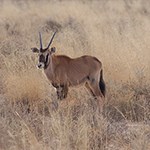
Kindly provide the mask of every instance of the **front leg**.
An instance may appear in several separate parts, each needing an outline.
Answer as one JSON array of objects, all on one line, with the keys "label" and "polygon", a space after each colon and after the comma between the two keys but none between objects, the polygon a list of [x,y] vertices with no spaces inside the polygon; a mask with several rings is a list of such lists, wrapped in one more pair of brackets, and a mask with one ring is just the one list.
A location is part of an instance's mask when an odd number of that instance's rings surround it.
[{"label": "front leg", "polygon": [[64,98],[63,94],[64,96],[63,91],[63,87],[59,86],[56,88],[57,90],[56,94],[57,92],[57,98],[61,100]]},{"label": "front leg", "polygon": [[67,98],[68,91],[68,87],[69,86],[65,85],[63,87],[63,97],[66,98]]},{"label": "front leg", "polygon": [[62,99],[62,89],[60,85],[60,84],[52,82],[52,86],[56,88],[57,92],[56,90],[57,96],[58,99]]},{"label": "front leg", "polygon": [[68,93],[68,86],[66,84],[62,84],[52,83],[52,85],[56,88],[57,92],[56,90],[57,96],[57,98],[61,100],[66,98]]},{"label": "front leg", "polygon": [[63,99],[67,98],[68,90],[68,86],[63,84],[64,85],[60,85],[57,89],[57,93],[58,99],[62,100]]}]

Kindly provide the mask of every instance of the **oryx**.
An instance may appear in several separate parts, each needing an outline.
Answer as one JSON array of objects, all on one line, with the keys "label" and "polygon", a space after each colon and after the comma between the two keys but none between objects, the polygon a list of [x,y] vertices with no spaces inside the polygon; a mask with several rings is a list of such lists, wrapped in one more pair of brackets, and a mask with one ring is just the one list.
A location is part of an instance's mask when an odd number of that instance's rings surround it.
[{"label": "oryx", "polygon": [[73,86],[75,86],[84,83],[86,87],[94,97],[100,99],[101,103],[101,108],[103,104],[103,100],[105,96],[105,83],[103,79],[103,75],[102,64],[96,57],[86,55],[76,58],[71,58],[65,55],[55,55],[55,47],[50,48],[50,46],[53,40],[56,33],[55,31],[47,47],[45,48],[42,47],[42,40],[41,33],[39,33],[40,43],[40,49],[36,48],[37,47],[31,48],[34,53],[38,53],[38,68],[43,68],[46,75],[48,79],[57,90],[57,93],[58,99],[63,99],[67,97],[68,89],[68,87]]}]

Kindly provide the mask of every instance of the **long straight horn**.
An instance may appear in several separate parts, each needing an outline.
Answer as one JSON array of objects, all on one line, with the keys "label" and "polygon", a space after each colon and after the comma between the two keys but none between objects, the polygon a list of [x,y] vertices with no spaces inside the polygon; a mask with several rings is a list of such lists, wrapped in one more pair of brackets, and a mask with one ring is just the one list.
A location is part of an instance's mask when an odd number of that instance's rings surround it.
[{"label": "long straight horn", "polygon": [[41,33],[39,32],[40,44],[40,49],[41,51],[43,47],[42,46],[42,40]]},{"label": "long straight horn", "polygon": [[50,46],[52,42],[57,31],[55,32],[54,33],[46,49],[48,49]]}]

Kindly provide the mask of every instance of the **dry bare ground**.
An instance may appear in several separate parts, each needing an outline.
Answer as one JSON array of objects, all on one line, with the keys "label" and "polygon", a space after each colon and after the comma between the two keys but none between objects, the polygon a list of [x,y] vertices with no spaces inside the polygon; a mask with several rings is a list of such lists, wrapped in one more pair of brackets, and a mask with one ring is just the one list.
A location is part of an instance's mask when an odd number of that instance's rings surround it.
[{"label": "dry bare ground", "polygon": [[[25,0],[0,0],[0,150],[113,150],[150,150],[150,75],[149,59],[150,53],[150,1],[146,0],[79,0]],[[56,29],[58,32],[52,45],[57,47],[57,54],[65,54],[71,57],[75,57],[87,54],[95,56],[103,62],[104,76],[107,87],[107,92],[103,117],[101,117],[97,111],[97,106],[95,101],[84,87],[70,88],[68,98],[62,101],[57,100],[54,88],[48,82],[41,70],[36,70],[37,57],[31,53],[30,48],[39,44],[38,32],[41,31],[43,35],[43,41],[46,46],[50,37]]]}]

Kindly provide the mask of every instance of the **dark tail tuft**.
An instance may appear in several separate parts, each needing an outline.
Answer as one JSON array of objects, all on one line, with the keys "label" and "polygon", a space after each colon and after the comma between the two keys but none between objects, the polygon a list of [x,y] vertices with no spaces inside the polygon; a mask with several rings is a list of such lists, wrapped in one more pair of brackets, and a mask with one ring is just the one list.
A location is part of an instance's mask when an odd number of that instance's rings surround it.
[{"label": "dark tail tuft", "polygon": [[103,79],[103,71],[102,69],[100,73],[100,77],[99,86],[101,91],[104,97],[105,97],[106,92],[106,88],[105,83]]}]

